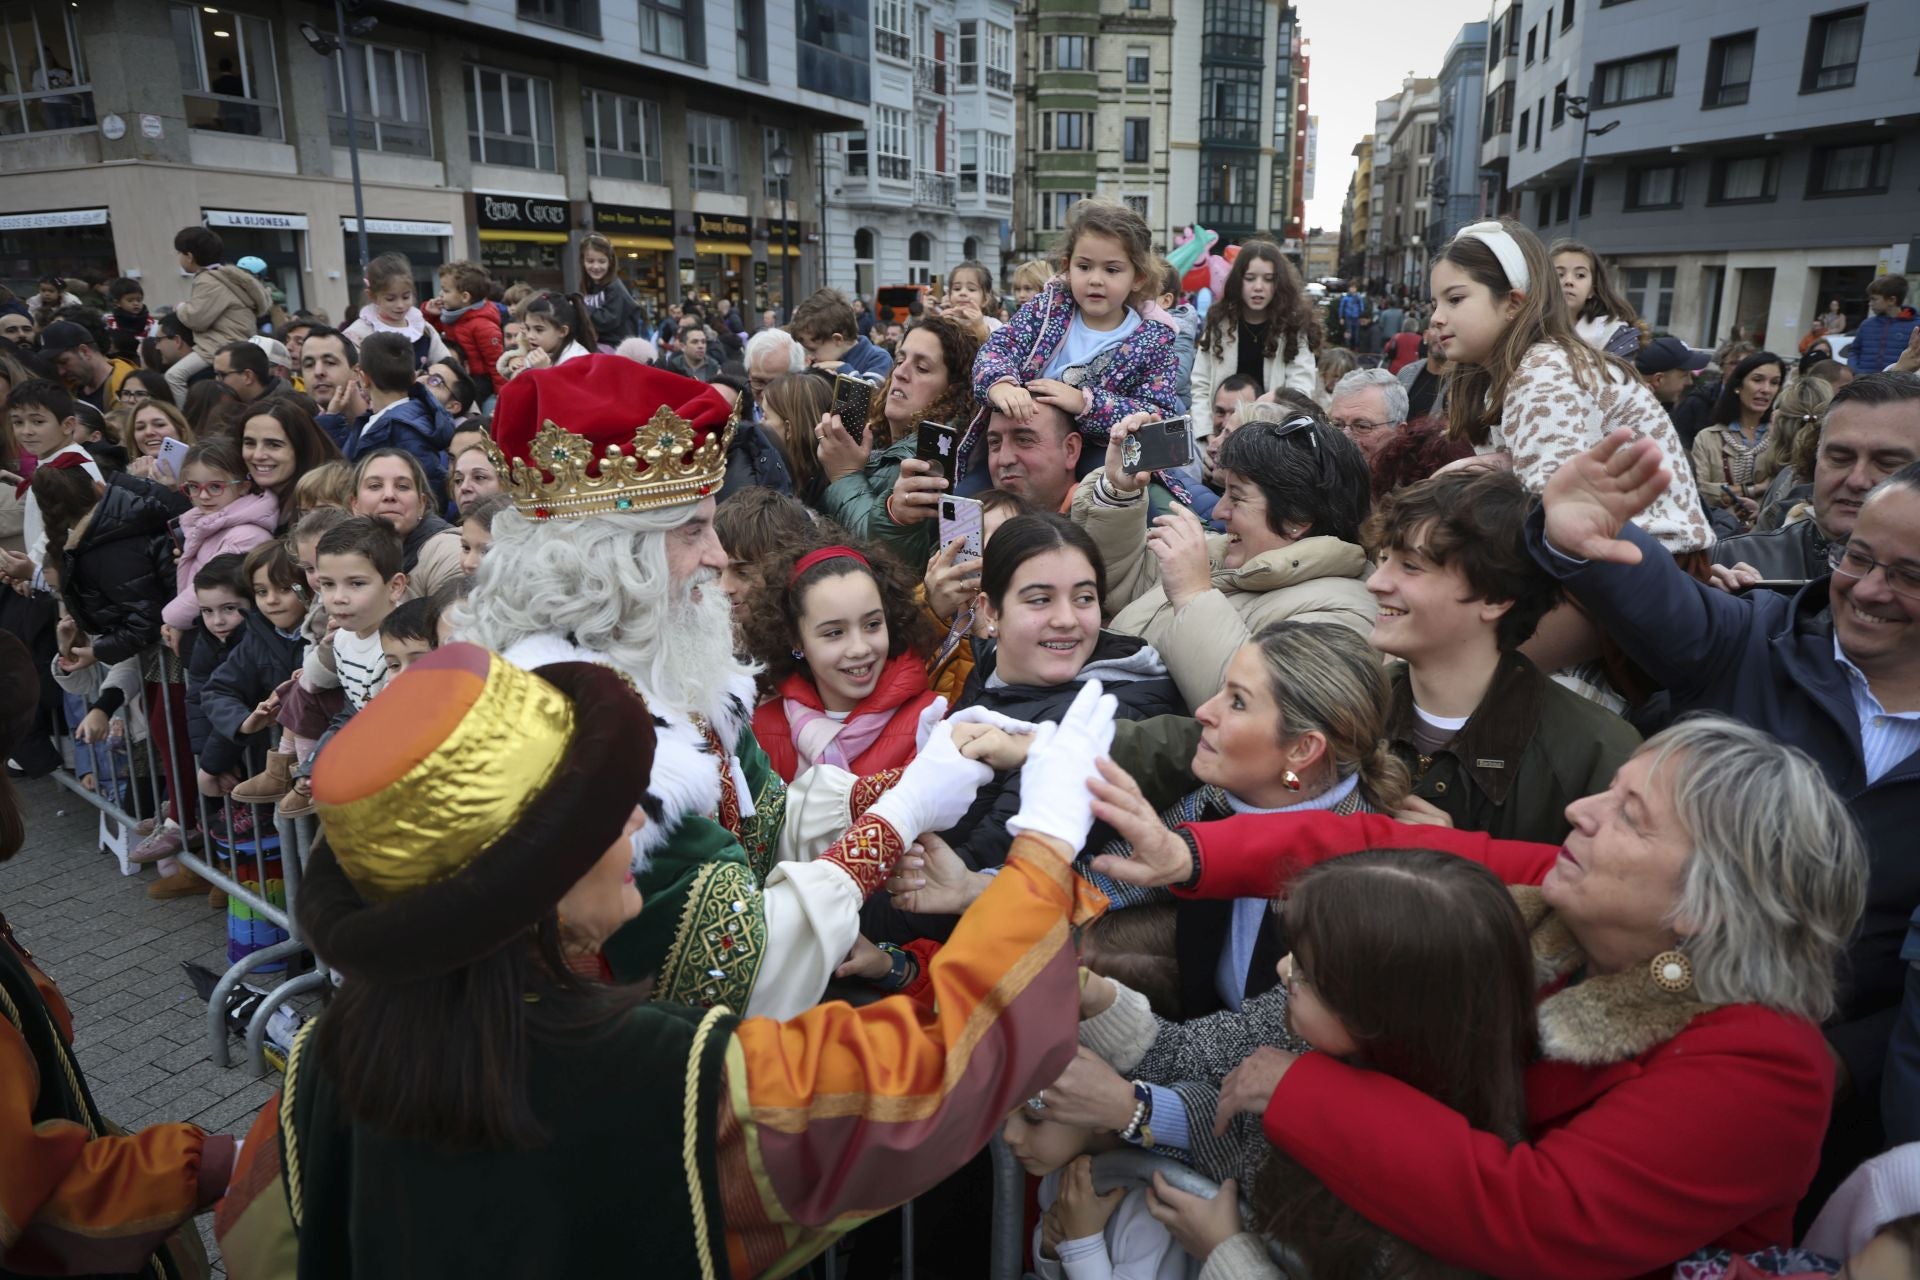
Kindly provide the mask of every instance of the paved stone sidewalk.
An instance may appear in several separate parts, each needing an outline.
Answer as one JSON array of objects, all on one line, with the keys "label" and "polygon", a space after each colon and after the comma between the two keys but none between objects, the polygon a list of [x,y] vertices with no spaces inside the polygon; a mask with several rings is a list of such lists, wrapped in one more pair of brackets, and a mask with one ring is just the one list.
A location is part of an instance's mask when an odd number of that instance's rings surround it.
[{"label": "paved stone sidewalk", "polygon": [[[28,837],[21,853],[0,867],[0,908],[41,967],[55,980],[74,1014],[75,1049],[101,1113],[131,1131],[162,1121],[189,1121],[211,1131],[243,1135],[280,1080],[275,1072],[257,1080],[243,1063],[244,1051],[237,1037],[230,1041],[233,1068],[217,1067],[210,1056],[204,1006],[180,965],[194,960],[218,973],[226,970],[226,914],[209,906],[204,895],[154,902],[144,892],[155,871],[123,878],[115,858],[99,849],[97,811],[51,779],[17,781]],[[272,986],[279,975],[258,975],[255,985]]]}]

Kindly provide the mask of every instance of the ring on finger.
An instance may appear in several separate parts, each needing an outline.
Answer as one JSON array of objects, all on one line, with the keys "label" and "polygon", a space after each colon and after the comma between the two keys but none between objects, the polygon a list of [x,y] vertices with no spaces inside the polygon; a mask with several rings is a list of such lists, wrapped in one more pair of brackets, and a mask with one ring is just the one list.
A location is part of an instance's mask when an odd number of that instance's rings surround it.
[{"label": "ring on finger", "polygon": [[1026,1105],[1030,1110],[1036,1113],[1044,1112],[1048,1107],[1045,1097],[1045,1089],[1041,1089],[1035,1096],[1028,1099]]}]

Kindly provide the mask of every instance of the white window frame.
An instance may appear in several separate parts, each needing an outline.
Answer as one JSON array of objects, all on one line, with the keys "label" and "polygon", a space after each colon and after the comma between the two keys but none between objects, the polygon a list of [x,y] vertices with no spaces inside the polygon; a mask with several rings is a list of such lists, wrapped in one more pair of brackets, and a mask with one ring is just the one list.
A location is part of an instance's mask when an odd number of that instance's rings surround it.
[{"label": "white window frame", "polygon": [[1010,93],[1012,84],[1013,44],[1013,32],[1011,28],[992,23],[984,23],[985,57],[986,72],[985,79],[988,88]]},{"label": "white window frame", "polygon": [[906,0],[872,0],[872,18],[874,33],[874,46],[876,53],[902,61],[910,60],[912,52],[907,5]]},{"label": "white window frame", "polygon": [[[357,46],[366,72],[367,98],[354,101],[355,118],[363,125],[372,127],[372,148],[377,151],[430,158],[434,155],[431,122],[431,80],[425,52],[399,46],[363,43]],[[338,51],[329,61],[330,80],[327,89],[339,99],[339,110],[329,109],[330,134],[335,123],[345,127],[345,60],[349,51]],[[384,54],[393,60],[393,79],[398,103],[389,105],[380,100],[380,81],[375,70],[375,56]],[[425,136],[424,149],[387,146],[386,129],[421,130]],[[412,85],[403,70],[410,62],[418,66],[419,86]],[[405,112],[417,109],[418,120],[408,119]],[[412,100],[416,86],[419,90],[417,103]],[[345,146],[345,142],[336,140],[332,145]]]},{"label": "white window frame", "polygon": [[971,87],[979,83],[979,74],[982,61],[982,34],[980,29],[983,24],[977,19],[962,19],[958,24],[956,59],[957,84],[962,87]]},{"label": "white window frame", "polygon": [[[557,147],[551,132],[544,140],[539,137],[539,113],[535,107],[538,95],[545,94],[548,109],[546,115],[550,132],[554,124],[552,82],[545,78],[469,62],[467,81],[471,109],[469,115],[469,152],[475,162],[557,172]],[[485,129],[482,107],[482,78],[485,74],[500,78],[499,92],[505,113],[506,132],[495,134]],[[528,82],[527,106],[530,113],[527,134],[516,133],[512,98],[507,91],[508,79],[522,79]],[[535,162],[531,167],[488,155],[487,144],[490,137],[498,148],[516,144],[532,147]],[[479,155],[472,154],[477,147]]]},{"label": "white window frame", "polygon": [[985,130],[983,142],[983,166],[986,177],[985,190],[988,196],[1010,197],[1013,167],[1012,158],[1013,139],[1011,134]]},{"label": "white window frame", "polygon": [[[33,42],[30,61],[23,66],[19,60],[20,49],[9,40],[7,64],[1,70],[11,70],[14,91],[0,94],[0,101],[11,104],[18,113],[18,120],[24,133],[47,133],[94,128],[91,80],[86,71],[85,49],[78,37],[75,15],[71,5],[41,0],[26,6],[26,15],[32,24]],[[44,76],[48,83],[45,89],[32,88],[36,74],[46,72],[43,50],[54,43],[43,33],[41,8],[60,16],[73,83],[53,86],[50,76]],[[74,122],[61,129],[37,129],[32,126],[33,114],[29,105],[57,97],[80,98],[84,95],[87,100],[83,110],[77,102],[73,107]],[[0,7],[11,10],[12,4]],[[43,120],[46,108],[41,108]]]},{"label": "white window frame", "polygon": [[980,190],[982,151],[982,130],[967,129],[957,131],[957,190],[962,194],[978,194]]},{"label": "white window frame", "polygon": [[[741,190],[741,168],[739,138],[739,122],[736,118],[688,109],[685,115],[688,156],[688,181],[691,190],[738,194]],[[696,179],[709,174],[714,175],[721,185],[704,185]]]},{"label": "white window frame", "polygon": [[[183,89],[186,95],[272,111],[277,128],[244,135],[284,141],[285,119],[278,92],[276,59],[273,54],[272,23],[269,19],[225,9],[219,10],[219,16],[230,17],[234,22],[237,61],[243,88],[242,96],[216,95],[212,89],[205,45],[199,22],[200,10],[191,5],[174,4],[174,11],[186,10],[192,26],[197,85]],[[252,68],[247,53],[249,24],[257,23],[265,31],[267,86],[258,86],[253,83]],[[270,91],[264,95],[255,91],[263,87]]]},{"label": "white window frame", "polygon": [[875,126],[872,137],[875,174],[881,178],[898,181],[912,181],[913,173],[910,112],[877,104],[875,110]]},{"label": "white window frame", "polygon": [[[686,0],[639,0],[638,8],[640,47],[643,53],[683,61],[698,61],[696,55],[700,49],[697,21],[705,16],[697,10],[690,12]],[[663,43],[661,36],[663,29],[670,32],[678,29],[678,49]]]},{"label": "white window frame", "polygon": [[[590,175],[657,184],[665,182],[661,104],[651,99],[583,86],[581,93],[583,116],[593,124],[587,132],[593,136],[587,150]],[[611,105],[615,129],[613,145],[609,146],[603,132],[600,109],[603,100]],[[637,149],[628,147],[626,103],[636,104]],[[638,165],[639,177],[630,172],[611,172],[605,165],[609,159],[619,163]]]}]

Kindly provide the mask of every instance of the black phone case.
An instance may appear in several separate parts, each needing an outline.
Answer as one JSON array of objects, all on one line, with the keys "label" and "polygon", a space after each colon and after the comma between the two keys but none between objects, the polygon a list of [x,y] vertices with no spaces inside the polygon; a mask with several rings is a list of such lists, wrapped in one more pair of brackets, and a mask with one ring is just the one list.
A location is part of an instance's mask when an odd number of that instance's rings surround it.
[{"label": "black phone case", "polygon": [[955,427],[934,423],[922,423],[918,429],[916,457],[933,465],[939,474],[951,485],[954,479],[953,472],[954,461],[958,446],[960,433]]},{"label": "black phone case", "polygon": [[[1144,424],[1128,437],[1124,450],[1124,468],[1130,473],[1152,472],[1183,466],[1191,461],[1190,419],[1171,419]],[[1181,423],[1178,433],[1170,433],[1166,428],[1173,422]]]},{"label": "black phone case", "polygon": [[856,442],[863,441],[875,387],[863,378],[847,375],[838,375],[835,380],[834,411],[840,418],[843,427]]}]

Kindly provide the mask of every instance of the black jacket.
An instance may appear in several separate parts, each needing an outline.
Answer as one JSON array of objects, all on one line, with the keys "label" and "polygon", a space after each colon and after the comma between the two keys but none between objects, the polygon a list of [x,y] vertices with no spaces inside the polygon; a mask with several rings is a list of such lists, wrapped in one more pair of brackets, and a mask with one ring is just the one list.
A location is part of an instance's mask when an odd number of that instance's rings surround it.
[{"label": "black jacket", "polygon": [[615,346],[626,338],[642,336],[642,315],[639,307],[622,282],[615,278],[610,280],[603,291],[595,295],[601,300],[599,305],[589,305],[587,309],[598,342]]},{"label": "black jacket", "polygon": [[77,544],[65,553],[61,592],[74,621],[90,637],[96,658],[108,666],[145,650],[160,640],[161,610],[176,594],[174,541],[169,526],[171,513],[158,499],[135,488],[110,483],[85,525]]},{"label": "black jacket", "polygon": [[[1102,631],[1091,658],[1074,681],[1054,686],[988,685],[997,668],[997,645],[975,640],[976,664],[953,710],[979,705],[1028,723],[1056,722],[1064,715],[1086,679],[1098,678],[1118,702],[1117,719],[1140,720],[1163,715],[1185,715],[1187,710],[1171,676],[1152,648],[1140,637]],[[971,808],[958,824],[941,834],[971,869],[980,870],[1003,865],[1012,840],[1005,823],[1020,810],[1019,771],[998,773],[980,789]],[[920,916],[893,908],[885,895],[876,895],[863,910],[863,930],[870,939],[903,942],[922,937],[945,938],[950,934],[957,917]],[[1097,835],[1089,843],[1105,841]]]},{"label": "black jacket", "polygon": [[306,645],[301,637],[286,638],[257,611],[249,611],[237,639],[207,679],[200,693],[201,708],[213,734],[230,744],[241,743],[240,724],[281,684],[288,680],[301,665]]},{"label": "black jacket", "polygon": [[793,482],[785,459],[758,424],[743,420],[737,425],[729,448],[724,481],[719,497],[721,502],[745,488],[756,486],[769,487],[782,494],[793,494]]},{"label": "black jacket", "polygon": [[1810,518],[1776,530],[1743,534],[1717,541],[1710,552],[1712,563],[1725,566],[1746,563],[1758,570],[1764,579],[1803,582],[1828,576],[1831,571],[1827,559],[1828,543]]},{"label": "black jacket", "polygon": [[244,637],[244,625],[223,642],[206,630],[203,624],[197,622],[182,645],[186,678],[186,711],[190,746],[199,766],[210,773],[222,773],[239,767],[243,761],[239,749],[213,732],[204,707],[204,690],[208,679]]},{"label": "black jacket", "polygon": [[1689,450],[1699,432],[1711,424],[1711,415],[1719,397],[1720,385],[1718,381],[1696,381],[1674,405],[1668,407],[1668,412],[1684,447]]}]

